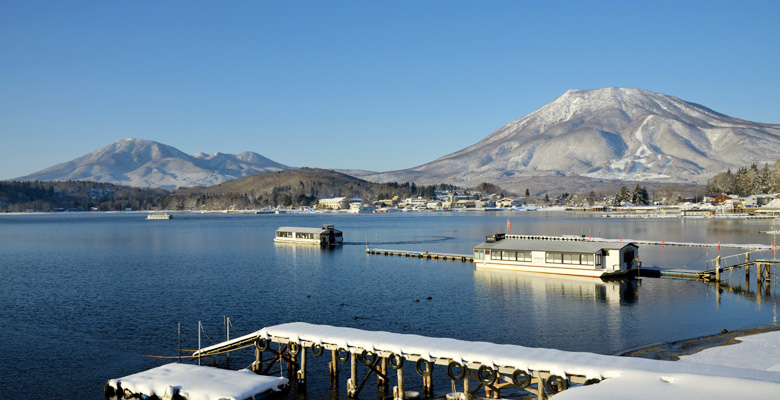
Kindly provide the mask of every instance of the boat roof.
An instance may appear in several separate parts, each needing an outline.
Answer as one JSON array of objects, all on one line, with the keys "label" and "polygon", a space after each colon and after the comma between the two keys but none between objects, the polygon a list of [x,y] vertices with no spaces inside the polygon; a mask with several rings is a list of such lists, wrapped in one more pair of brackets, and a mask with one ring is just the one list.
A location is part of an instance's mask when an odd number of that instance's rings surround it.
[{"label": "boat roof", "polygon": [[483,242],[474,248],[483,249],[526,251],[539,251],[552,252],[575,253],[595,253],[604,249],[621,249],[630,245],[631,246],[638,247],[633,243],[612,243],[602,242],[580,241],[543,240],[533,239],[522,239],[509,238],[490,242]]},{"label": "boat roof", "polygon": [[[308,233],[319,234],[331,231],[330,229],[319,228],[305,227],[279,227],[276,231],[295,232]],[[332,229],[333,232],[342,232],[336,229]]]}]

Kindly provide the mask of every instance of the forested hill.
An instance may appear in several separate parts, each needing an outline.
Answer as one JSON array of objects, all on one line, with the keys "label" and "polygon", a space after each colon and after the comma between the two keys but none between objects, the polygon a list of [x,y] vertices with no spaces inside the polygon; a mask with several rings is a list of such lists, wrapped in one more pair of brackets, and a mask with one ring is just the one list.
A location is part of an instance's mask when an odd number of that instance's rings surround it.
[{"label": "forested hill", "polygon": [[162,189],[152,188],[134,188],[105,183],[80,181],[46,182],[35,181],[29,182],[0,181],[0,212],[45,212],[61,210],[78,211],[98,210],[102,211],[131,209],[136,210],[145,210],[156,209],[164,207],[163,201],[170,192]]},{"label": "forested hill", "polygon": [[341,173],[330,170],[311,168],[301,168],[299,169],[264,173],[233,180],[212,187],[181,189],[170,196],[169,205],[176,209],[226,209],[231,207],[246,208],[257,208],[283,206],[314,206],[318,199],[347,196],[346,197],[371,200],[384,198],[418,196],[431,196],[435,186],[418,187],[413,183],[373,183]]}]

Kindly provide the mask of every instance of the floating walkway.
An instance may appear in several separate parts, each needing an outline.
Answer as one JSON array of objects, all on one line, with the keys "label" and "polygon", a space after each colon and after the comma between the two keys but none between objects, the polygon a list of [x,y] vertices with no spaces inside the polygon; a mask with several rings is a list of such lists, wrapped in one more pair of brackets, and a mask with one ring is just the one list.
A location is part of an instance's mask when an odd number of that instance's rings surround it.
[{"label": "floating walkway", "polygon": [[[332,378],[338,378],[340,363],[349,363],[349,377],[347,381],[347,396],[356,399],[372,374],[378,377],[378,390],[387,390],[391,382],[390,370],[395,370],[396,384],[392,389],[394,400],[401,400],[416,395],[404,389],[410,376],[407,372],[410,367],[423,378],[423,397],[433,398],[433,375],[446,375],[454,387],[459,382],[464,390],[447,397],[462,400],[471,400],[484,388],[486,398],[499,398],[503,389],[523,390],[543,399],[567,389],[585,387],[591,397],[599,397],[599,383],[606,380],[621,382],[641,391],[643,385],[654,386],[660,381],[666,382],[665,398],[684,398],[692,389],[689,382],[695,382],[695,392],[713,398],[723,397],[722,384],[726,380],[742,398],[780,392],[780,372],[756,370],[605,355],[451,339],[319,325],[297,322],[268,327],[241,337],[199,350],[193,356],[207,356],[248,347],[255,348],[256,359],[252,369],[265,374],[275,363],[285,361],[288,365],[288,376],[305,385],[307,360],[310,354],[316,358],[330,351],[329,370]],[[273,355],[271,361],[263,361],[266,351]],[[603,385],[607,394],[615,385]],[[361,380],[359,369],[366,372]]]},{"label": "floating walkway", "polygon": [[473,262],[473,255],[429,252],[425,251],[392,250],[388,249],[370,248],[366,247],[366,254],[406,257],[419,258],[424,259],[443,260],[467,262]]},{"label": "floating walkway", "polygon": [[288,385],[288,379],[281,377],[262,376],[248,370],[234,371],[195,365],[171,363],[129,376],[108,381],[103,391],[107,399],[127,399],[131,398],[146,399],[152,398],[165,399],[209,400],[215,399],[232,400],[260,399],[275,391],[279,391]]}]

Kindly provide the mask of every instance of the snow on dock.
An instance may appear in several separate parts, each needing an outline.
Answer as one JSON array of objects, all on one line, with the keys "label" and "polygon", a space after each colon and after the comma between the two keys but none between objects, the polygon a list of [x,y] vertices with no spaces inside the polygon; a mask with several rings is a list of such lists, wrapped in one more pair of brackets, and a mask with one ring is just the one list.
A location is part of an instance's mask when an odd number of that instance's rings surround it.
[{"label": "snow on dock", "polygon": [[271,392],[280,390],[288,384],[288,379],[280,377],[262,376],[248,370],[234,371],[202,366],[172,363],[121,378],[108,381],[106,390],[108,397],[117,392],[119,398],[144,395],[148,397],[171,398],[177,393],[188,400],[212,400],[217,399],[232,400],[259,399]]},{"label": "snow on dock", "polygon": [[[749,369],[749,362],[737,367],[731,366],[700,364],[603,355],[583,352],[571,352],[549,349],[431,337],[310,324],[297,322],[271,326],[235,339],[202,349],[193,355],[206,355],[255,343],[275,342],[288,345],[293,344],[305,354],[306,347],[332,350],[335,358],[337,353],[351,354],[355,380],[355,355],[367,352],[380,357],[401,357],[408,362],[417,362],[418,372],[421,376],[420,363],[429,363],[423,370],[429,370],[436,364],[447,366],[448,376],[453,362],[468,370],[470,375],[482,381],[483,369],[494,374],[496,380],[482,383],[489,387],[502,379],[510,383],[508,376],[533,376],[540,398],[544,398],[544,390],[550,391],[548,382],[560,379],[576,384],[599,383],[595,385],[581,386],[560,393],[561,399],[596,398],[670,398],[704,399],[721,398],[727,393],[747,398],[769,398],[780,392],[780,371]],[[569,387],[561,383],[555,388],[559,390]],[[468,391],[467,378],[464,382],[464,393]],[[357,382],[353,380],[347,386],[354,388]],[[471,369],[480,369],[478,374],[471,373]],[[586,393],[586,397],[576,397],[578,393]],[[654,393],[645,395],[645,388]],[[399,372],[399,387],[402,376]]]}]

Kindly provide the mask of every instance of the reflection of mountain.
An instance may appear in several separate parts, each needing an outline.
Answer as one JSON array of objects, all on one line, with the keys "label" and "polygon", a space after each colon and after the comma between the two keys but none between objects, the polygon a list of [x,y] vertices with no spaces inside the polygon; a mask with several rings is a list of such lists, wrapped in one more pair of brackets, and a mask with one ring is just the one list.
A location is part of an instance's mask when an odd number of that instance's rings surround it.
[{"label": "reflection of mountain", "polygon": [[475,269],[474,274],[475,285],[495,294],[504,295],[521,292],[527,297],[530,292],[530,297],[541,302],[547,301],[547,297],[551,295],[588,302],[599,302],[617,306],[621,303],[634,303],[637,298],[637,284],[636,280],[606,281],[597,278],[551,275],[532,273],[483,269]]}]

